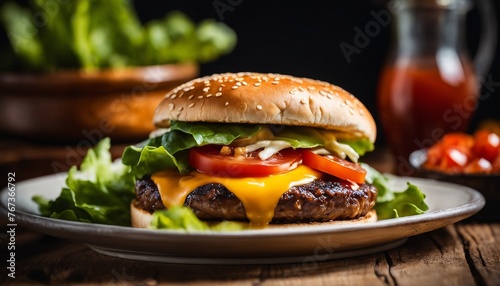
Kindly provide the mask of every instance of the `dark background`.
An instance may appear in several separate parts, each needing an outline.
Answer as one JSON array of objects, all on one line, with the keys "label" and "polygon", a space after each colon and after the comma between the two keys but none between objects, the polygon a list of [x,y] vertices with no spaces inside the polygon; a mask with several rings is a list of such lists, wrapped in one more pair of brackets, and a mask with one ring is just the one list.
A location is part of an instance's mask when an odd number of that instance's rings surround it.
[{"label": "dark background", "polygon": [[[242,71],[273,72],[315,78],[336,84],[346,89],[361,99],[379,122],[376,106],[376,91],[378,78],[391,41],[391,25],[381,28],[380,34],[370,39],[370,43],[357,54],[352,54],[350,63],[348,63],[339,46],[343,41],[353,46],[356,32],[353,28],[358,27],[363,30],[368,22],[375,20],[370,11],[378,12],[388,8],[384,0],[328,1],[279,1],[219,0],[213,1],[189,0],[187,1],[136,1],[135,5],[141,20],[146,21],[150,19],[162,17],[169,10],[178,8],[197,21],[207,18],[213,18],[223,22],[234,29],[238,36],[238,44],[232,53],[213,62],[201,66],[201,75],[229,71],[233,72]],[[473,118],[470,128],[472,131],[484,118],[500,118],[500,87],[496,87],[493,95],[481,102]],[[467,15],[467,46],[472,57],[475,54],[480,35],[480,21],[477,10],[473,8]],[[497,52],[490,71],[493,81],[500,82],[500,53]],[[384,143],[384,137],[379,123],[379,132],[377,143]],[[493,0],[496,14],[500,16],[500,4]]]},{"label": "dark background", "polygon": [[[387,9],[386,1],[382,0],[324,1],[313,0],[305,1],[221,0],[196,0],[172,1],[132,1],[142,22],[164,17],[170,10],[181,10],[197,22],[207,18],[213,18],[223,22],[235,30],[239,40],[233,52],[213,62],[201,65],[201,75],[223,72],[251,71],[280,73],[313,78],[330,82],[340,86],[357,96],[373,114],[379,126],[378,144],[383,143],[384,139],[376,105],[376,91],[378,78],[391,41],[391,25],[382,27],[379,34],[371,38],[369,44],[357,54],[351,54],[351,63],[348,63],[340,48],[340,43],[345,42],[353,46],[357,28],[364,30],[366,25],[375,19],[371,13]],[[474,129],[480,121],[486,118],[500,118],[500,87],[496,87],[493,94],[486,100],[481,101],[472,121],[470,129]],[[479,18],[477,10],[473,8],[467,16],[467,46],[472,56],[475,54],[480,35]],[[497,53],[490,71],[493,81],[500,82],[500,54]],[[496,14],[500,16],[500,4],[496,1],[492,1],[496,7]],[[1,44],[6,44],[6,36],[0,35]]]}]

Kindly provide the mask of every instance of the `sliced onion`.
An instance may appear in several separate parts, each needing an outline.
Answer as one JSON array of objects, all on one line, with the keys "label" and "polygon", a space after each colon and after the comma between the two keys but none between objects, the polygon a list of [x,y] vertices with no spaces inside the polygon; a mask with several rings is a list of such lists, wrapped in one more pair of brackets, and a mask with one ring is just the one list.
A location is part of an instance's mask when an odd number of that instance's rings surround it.
[{"label": "sliced onion", "polygon": [[331,147],[332,151],[334,151],[340,158],[345,159],[347,155],[352,162],[357,163],[359,158],[359,154],[350,146],[346,144],[340,143],[336,141],[332,141],[329,147]]},{"label": "sliced onion", "polygon": [[261,140],[256,142],[245,147],[247,152],[252,152],[259,149],[264,148],[263,150],[258,153],[258,155],[261,160],[265,160],[271,157],[275,154],[281,150],[291,147],[291,146],[288,142],[280,140]]},{"label": "sliced onion", "polygon": [[[247,152],[252,152],[259,149],[264,148],[258,155],[261,160],[265,160],[271,157],[275,154],[284,149],[291,147],[291,144],[286,141],[280,140],[259,140],[252,144],[245,146]],[[331,140],[326,148],[316,148],[313,152],[320,155],[328,155],[333,153],[340,158],[345,159],[347,156],[352,162],[356,163],[358,162],[359,156],[353,148],[347,144],[339,143],[335,140]]]}]

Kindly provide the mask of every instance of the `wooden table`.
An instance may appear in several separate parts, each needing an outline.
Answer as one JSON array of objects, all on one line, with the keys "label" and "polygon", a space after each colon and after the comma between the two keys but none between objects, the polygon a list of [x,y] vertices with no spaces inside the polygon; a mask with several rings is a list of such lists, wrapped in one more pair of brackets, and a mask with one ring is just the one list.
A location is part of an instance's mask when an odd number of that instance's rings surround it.
[{"label": "wooden table", "polygon": [[[135,261],[110,257],[97,253],[83,244],[55,238],[18,227],[16,234],[16,279],[7,277],[6,266],[2,266],[0,284],[5,285],[77,284],[90,285],[174,285],[180,284],[199,285],[426,285],[500,285],[500,221],[484,222],[472,218],[431,232],[411,237],[405,244],[397,248],[383,252],[359,257],[327,261],[305,261],[301,263],[272,265],[235,265],[231,266],[166,264]],[[0,144],[0,169],[5,172],[14,170],[24,178],[28,178],[51,172],[51,167],[46,165],[52,162],[66,162],[67,148],[57,146],[34,146],[23,144]],[[381,171],[390,171],[392,161],[383,147],[366,157],[366,161]],[[6,228],[1,231],[1,259],[5,265],[8,258]],[[36,154],[33,158],[28,154]]]}]

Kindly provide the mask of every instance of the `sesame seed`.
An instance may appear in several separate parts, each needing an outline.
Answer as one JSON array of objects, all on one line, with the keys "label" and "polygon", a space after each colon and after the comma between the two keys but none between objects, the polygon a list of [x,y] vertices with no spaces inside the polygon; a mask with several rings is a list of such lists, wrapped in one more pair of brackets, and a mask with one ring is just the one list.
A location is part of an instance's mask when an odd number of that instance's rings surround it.
[{"label": "sesame seed", "polygon": [[181,111],[185,108],[181,106],[179,109],[179,111]]},{"label": "sesame seed", "polygon": [[275,85],[279,83],[279,81],[273,81],[273,82],[271,83]]},{"label": "sesame seed", "polygon": [[175,99],[177,96],[177,94],[175,93],[171,95],[173,96],[170,97],[170,99]]},{"label": "sesame seed", "polygon": [[194,96],[195,95],[190,95],[188,98],[189,100],[193,98]]},{"label": "sesame seed", "polygon": [[256,107],[258,110],[262,110],[263,107],[261,105],[257,105]]},{"label": "sesame seed", "polygon": [[301,105],[302,104],[306,104],[307,100],[303,98],[303,99],[300,100]]},{"label": "sesame seed", "polygon": [[298,90],[299,88],[299,91],[303,92],[306,90],[301,86],[299,86]]},{"label": "sesame seed", "polygon": [[277,81],[279,81],[281,79],[277,77],[276,76],[274,80]]},{"label": "sesame seed", "polygon": [[245,87],[247,84],[247,82],[243,81],[241,82]]},{"label": "sesame seed", "polygon": [[315,87],[311,86],[307,87],[309,90],[315,90]]},{"label": "sesame seed", "polygon": [[208,92],[210,88],[208,87],[207,87],[203,88],[204,93],[205,92]]},{"label": "sesame seed", "polygon": [[347,105],[343,102],[341,102],[340,105],[341,107],[345,107]]},{"label": "sesame seed", "polygon": [[222,93],[220,92],[218,92],[214,95],[217,97],[223,96],[222,95]]},{"label": "sesame seed", "polygon": [[327,94],[328,93],[322,90],[319,91],[319,92],[322,96],[326,96]]},{"label": "sesame seed", "polygon": [[328,92],[327,96],[330,100],[331,99],[334,97],[329,93]]},{"label": "sesame seed", "polygon": [[239,86],[235,85],[233,86],[232,87],[233,91],[234,90],[238,88],[238,87]]},{"label": "sesame seed", "polygon": [[190,107],[190,108],[194,106],[195,104],[196,103],[191,103],[191,105],[190,103],[188,107]]},{"label": "sesame seed", "polygon": [[257,87],[261,85],[261,82],[258,82],[253,85]]},{"label": "sesame seed", "polygon": [[212,94],[207,94],[206,97],[208,98],[212,96]]},{"label": "sesame seed", "polygon": [[229,104],[229,102],[225,102],[225,106],[228,106]]},{"label": "sesame seed", "polygon": [[175,106],[174,103],[170,103],[169,105],[169,109],[172,111],[173,110]]},{"label": "sesame seed", "polygon": [[353,115],[354,115],[354,110],[351,108],[349,108],[349,112]]},{"label": "sesame seed", "polygon": [[294,88],[288,92],[291,94],[294,94],[298,91],[296,90],[298,89]]},{"label": "sesame seed", "polygon": [[237,82],[236,83],[237,86],[241,86],[243,84],[239,81]]},{"label": "sesame seed", "polygon": [[203,96],[198,96],[198,99],[203,99]]},{"label": "sesame seed", "polygon": [[359,114],[363,116],[364,114],[364,112],[361,108],[359,111]]}]

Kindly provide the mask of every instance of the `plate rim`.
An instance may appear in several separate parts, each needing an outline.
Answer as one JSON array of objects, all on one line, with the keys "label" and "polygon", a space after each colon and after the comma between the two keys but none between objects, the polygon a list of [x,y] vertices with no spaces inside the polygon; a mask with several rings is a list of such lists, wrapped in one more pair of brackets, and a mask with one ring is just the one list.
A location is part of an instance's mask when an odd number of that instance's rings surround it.
[{"label": "plate rim", "polygon": [[[242,258],[220,257],[188,257],[172,256],[158,255],[154,253],[149,253],[130,251],[121,252],[116,249],[96,246],[91,244],[87,244],[90,248],[99,253],[110,256],[132,260],[138,260],[152,262],[168,263],[191,264],[206,264],[229,265],[251,265],[274,264],[293,263],[299,261],[306,261],[311,258],[311,255],[282,256]],[[389,250],[403,245],[409,238],[405,237],[396,240],[372,246],[351,249],[330,253],[322,254],[321,260],[327,260],[348,258],[371,254]]]},{"label": "plate rim", "polygon": [[[44,186],[54,184],[61,188],[61,173],[16,182],[17,188],[26,188],[26,196],[21,199],[21,206],[16,215],[16,223],[39,232],[66,240],[83,243],[95,251],[110,256],[124,259],[185,264],[217,264],[221,265],[229,263],[261,264],[299,263],[308,260],[321,261],[366,255],[389,250],[403,244],[406,238],[434,230],[456,222],[471,216],[485,206],[484,197],[477,191],[469,187],[439,181],[441,188],[459,188],[463,194],[460,200],[454,203],[451,208],[437,209],[420,215],[356,224],[301,224],[296,227],[254,229],[239,231],[196,231],[190,232],[175,230],[134,228],[130,226],[121,226],[69,221],[44,217],[34,213],[33,205],[22,205],[30,202],[29,197],[39,193],[44,188],[30,189],[39,180],[46,180]],[[0,193],[0,213],[6,213],[8,189],[4,188]],[[431,181],[433,185],[435,180],[405,177],[397,177],[407,182],[411,179],[412,183],[419,184],[420,180]],[[358,235],[358,239],[347,241],[351,235]],[[222,246],[225,250],[219,253]],[[395,183],[404,183],[402,180]]]},{"label": "plate rim", "polygon": [[[143,234],[158,236],[168,235],[177,236],[194,235],[203,237],[208,236],[232,237],[237,236],[285,236],[309,233],[309,231],[316,233],[331,233],[353,231],[364,229],[382,228],[395,226],[410,225],[417,223],[433,221],[437,219],[436,216],[441,219],[457,217],[469,217],[481,210],[485,204],[485,198],[481,193],[474,189],[466,186],[432,179],[411,177],[402,177],[388,174],[390,177],[394,177],[400,180],[406,180],[432,182],[436,182],[442,185],[459,189],[468,195],[467,203],[451,208],[431,211],[423,214],[399,218],[387,219],[374,222],[366,222],[361,224],[327,225],[302,226],[286,228],[278,228],[256,229],[251,229],[240,231],[194,231],[188,232],[176,230],[162,229],[161,230],[136,228],[129,226],[124,226],[90,223],[92,227],[88,229],[89,223],[56,219],[41,216],[41,215],[16,210],[16,220],[19,224],[49,234],[40,228],[32,227],[38,224],[43,224],[45,229],[80,228],[87,228],[86,233],[90,230],[101,235],[111,232],[131,233],[136,235]],[[22,181],[16,182],[16,188],[21,184],[33,183],[37,180],[55,180],[60,176],[64,176],[64,172],[34,178]],[[5,199],[8,188],[6,187],[0,191],[0,212],[4,214],[8,212]],[[303,230],[308,228],[308,232]]]}]

